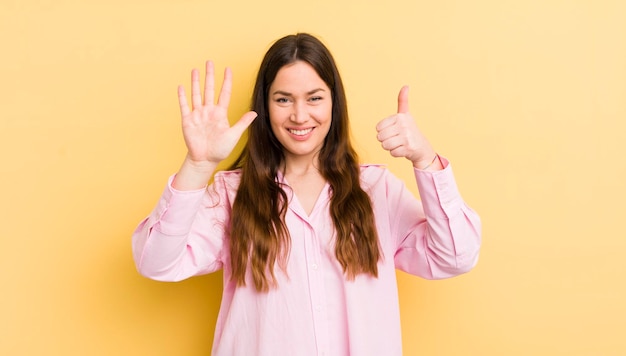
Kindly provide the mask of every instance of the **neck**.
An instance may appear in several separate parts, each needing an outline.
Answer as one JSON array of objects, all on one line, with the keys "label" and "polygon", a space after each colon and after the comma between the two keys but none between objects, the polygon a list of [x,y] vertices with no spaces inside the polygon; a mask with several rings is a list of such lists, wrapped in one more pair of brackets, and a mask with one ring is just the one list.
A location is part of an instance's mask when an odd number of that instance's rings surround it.
[{"label": "neck", "polygon": [[316,174],[320,174],[319,169],[319,165],[318,154],[316,154],[312,157],[300,157],[286,156],[283,165],[282,169],[285,176],[290,175],[294,175],[298,176],[307,175],[312,173]]}]

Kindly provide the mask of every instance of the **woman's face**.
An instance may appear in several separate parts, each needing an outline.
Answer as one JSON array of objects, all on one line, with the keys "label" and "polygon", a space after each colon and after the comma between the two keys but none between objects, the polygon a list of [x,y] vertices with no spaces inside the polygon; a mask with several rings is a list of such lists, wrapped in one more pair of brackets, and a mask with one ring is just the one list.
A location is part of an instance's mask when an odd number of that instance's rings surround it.
[{"label": "woman's face", "polygon": [[313,159],[323,146],[324,140],[329,131],[332,119],[332,94],[329,88],[310,64],[302,61],[297,61],[281,68],[278,72],[269,90],[269,100],[268,104],[271,128],[277,138],[282,145],[286,159],[294,159],[308,158]]}]

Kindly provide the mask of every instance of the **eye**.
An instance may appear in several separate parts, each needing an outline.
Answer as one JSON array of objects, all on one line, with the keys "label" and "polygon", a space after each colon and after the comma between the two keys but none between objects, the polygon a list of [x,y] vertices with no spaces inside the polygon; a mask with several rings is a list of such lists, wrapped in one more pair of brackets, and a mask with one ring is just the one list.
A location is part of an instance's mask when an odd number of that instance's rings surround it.
[{"label": "eye", "polygon": [[274,100],[278,103],[288,103],[289,101],[289,99],[284,97],[281,97]]},{"label": "eye", "polygon": [[323,97],[319,96],[316,96],[312,97],[308,100],[313,101],[319,101],[323,100]]}]

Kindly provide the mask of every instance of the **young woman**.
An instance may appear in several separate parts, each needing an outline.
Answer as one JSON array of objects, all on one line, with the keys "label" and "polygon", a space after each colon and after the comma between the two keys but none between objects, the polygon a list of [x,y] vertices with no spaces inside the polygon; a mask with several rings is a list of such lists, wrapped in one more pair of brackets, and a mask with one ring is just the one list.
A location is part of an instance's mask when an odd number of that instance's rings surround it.
[{"label": "young woman", "polygon": [[[312,35],[298,34],[279,39],[267,52],[259,70],[252,98],[252,109],[231,127],[226,116],[231,90],[231,72],[227,69],[216,105],[213,62],[207,62],[204,90],[201,94],[198,70],[192,70],[191,109],[183,87],[179,87],[183,132],[188,152],[179,171],[171,177],[156,208],[139,226],[133,236],[133,252],[138,271],[149,279],[175,281],[223,269],[224,289],[214,340],[213,355],[401,355],[401,332],[395,269],[429,279],[447,278],[469,271],[477,262],[480,243],[480,219],[460,197],[448,160],[439,156],[420,132],[408,110],[408,87],[400,89],[397,113],[381,121],[376,127],[378,141],[395,157],[404,157],[412,162],[421,199],[417,200],[396,177],[379,165],[361,165],[351,145],[345,93],[335,62],[326,47]],[[227,158],[245,130],[249,133],[246,147],[230,170],[214,173],[218,164]]]}]

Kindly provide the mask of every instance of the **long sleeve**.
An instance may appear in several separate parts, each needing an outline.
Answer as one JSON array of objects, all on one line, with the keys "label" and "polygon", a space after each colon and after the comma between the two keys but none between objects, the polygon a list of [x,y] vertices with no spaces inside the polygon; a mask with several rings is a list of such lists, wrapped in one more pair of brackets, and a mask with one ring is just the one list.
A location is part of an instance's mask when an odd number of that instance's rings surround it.
[{"label": "long sleeve", "polygon": [[215,183],[208,188],[194,191],[178,191],[172,188],[171,183],[174,177],[171,177],[157,205],[150,215],[141,222],[133,234],[133,255],[138,271],[143,275],[149,278],[162,281],[179,281],[193,276],[213,272],[222,268],[224,243],[230,211],[230,198],[222,176],[216,176]]},{"label": "long sleeve", "polygon": [[439,279],[451,277],[467,272],[475,266],[478,260],[481,238],[481,222],[478,214],[466,204],[459,193],[449,161],[442,158],[445,167],[442,171],[426,172],[415,169],[414,173],[420,194],[421,202],[414,198],[404,185],[397,182],[388,182],[388,202],[394,206],[389,208],[392,213],[390,217],[393,235],[397,246],[394,259],[397,269],[428,279]]}]

